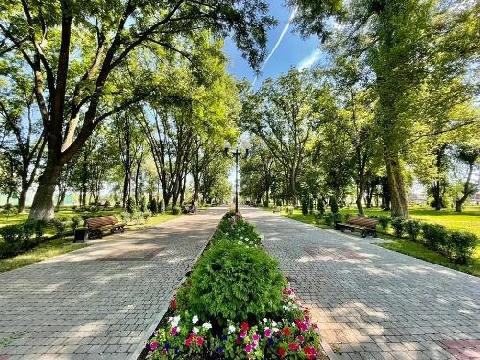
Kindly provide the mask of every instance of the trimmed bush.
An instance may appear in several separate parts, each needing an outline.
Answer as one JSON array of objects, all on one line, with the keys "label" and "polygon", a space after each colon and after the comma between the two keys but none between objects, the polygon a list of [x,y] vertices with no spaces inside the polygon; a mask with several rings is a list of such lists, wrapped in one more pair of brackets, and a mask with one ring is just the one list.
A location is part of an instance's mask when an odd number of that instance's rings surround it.
[{"label": "trimmed bush", "polygon": [[66,222],[61,220],[64,220],[62,219],[53,219],[51,222],[51,223],[54,227],[56,231],[56,236],[61,239],[64,237],[66,228]]},{"label": "trimmed bush", "polygon": [[17,254],[22,251],[26,247],[24,233],[23,225],[11,225],[0,228],[0,235],[3,239],[3,242],[0,242],[0,257],[5,258],[13,256]]},{"label": "trimmed bush", "polygon": [[82,218],[78,216],[73,216],[71,220],[71,225],[73,232],[82,224],[83,226],[83,220]]},{"label": "trimmed bush", "polygon": [[173,208],[172,206],[172,214],[175,215],[179,215],[181,211],[181,210],[178,206],[174,206]]},{"label": "trimmed bush", "polygon": [[448,241],[448,231],[444,226],[435,224],[423,224],[422,229],[423,237],[428,248],[435,250],[443,250]]},{"label": "trimmed bush", "polygon": [[327,226],[332,226],[336,224],[334,223],[341,222],[342,222],[342,216],[340,213],[336,213],[328,212],[324,214],[324,221]]},{"label": "trimmed bush", "polygon": [[385,231],[387,230],[389,225],[391,222],[391,218],[387,216],[377,216],[378,222],[384,232]]},{"label": "trimmed bush", "polygon": [[308,215],[308,199],[306,198],[302,198],[301,203],[302,214],[304,215]]},{"label": "trimmed bush", "polygon": [[458,264],[466,264],[470,260],[478,238],[472,233],[456,231],[451,231],[448,241],[449,257],[451,260]]},{"label": "trimmed bush", "polygon": [[419,221],[412,220],[408,220],[405,224],[405,229],[407,233],[410,240],[415,241],[416,241],[421,231],[421,225]]},{"label": "trimmed bush", "polygon": [[228,320],[235,322],[247,321],[258,321],[282,310],[282,291],[286,284],[284,279],[278,267],[278,263],[262,250],[251,248],[228,241],[219,241],[208,250],[204,254],[195,267],[191,275],[189,284],[180,290],[177,296],[177,302],[180,308],[187,309],[192,313],[197,314],[202,321],[216,320],[219,326],[226,325]]},{"label": "trimmed bush", "polygon": [[394,231],[395,236],[400,238],[404,235],[406,228],[406,222],[403,218],[399,217],[395,217],[391,219],[391,224]]},{"label": "trimmed bush", "polygon": [[234,215],[236,214],[234,212],[233,215],[228,214],[228,216],[222,218],[218,226],[212,241],[214,243],[220,240],[225,240],[232,241],[237,243],[241,243],[248,246],[261,246],[261,238],[256,231],[254,226],[247,222],[243,219]]}]

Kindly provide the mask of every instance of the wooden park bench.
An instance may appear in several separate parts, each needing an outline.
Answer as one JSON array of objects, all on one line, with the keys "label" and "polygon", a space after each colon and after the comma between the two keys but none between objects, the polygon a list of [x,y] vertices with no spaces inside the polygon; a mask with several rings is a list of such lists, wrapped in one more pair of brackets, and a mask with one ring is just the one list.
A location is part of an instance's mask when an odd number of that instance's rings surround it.
[{"label": "wooden park bench", "polygon": [[103,216],[101,217],[89,218],[85,220],[87,227],[88,234],[88,238],[103,238],[103,231],[110,231],[111,233],[120,232],[124,232],[125,224],[119,222],[115,216]]},{"label": "wooden park bench", "polygon": [[376,226],[378,222],[376,219],[369,218],[361,216],[356,216],[349,219],[345,222],[340,222],[335,224],[336,229],[341,231],[348,230],[353,232],[357,230],[361,232],[361,237],[365,237],[370,234],[372,237],[376,237]]}]

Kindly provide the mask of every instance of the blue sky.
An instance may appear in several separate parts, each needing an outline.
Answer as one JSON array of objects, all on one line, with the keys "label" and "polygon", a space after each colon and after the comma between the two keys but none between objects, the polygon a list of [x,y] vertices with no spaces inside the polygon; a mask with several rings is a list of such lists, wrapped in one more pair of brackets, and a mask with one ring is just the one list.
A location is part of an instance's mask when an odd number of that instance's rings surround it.
[{"label": "blue sky", "polygon": [[[256,88],[260,85],[263,80],[269,77],[275,77],[287,71],[292,67],[307,67],[323,61],[324,57],[318,47],[319,42],[317,37],[311,37],[304,39],[297,33],[295,33],[293,26],[289,26],[285,32],[287,25],[292,14],[292,9],[285,6],[282,0],[269,0],[270,6],[270,13],[277,19],[278,24],[268,32],[267,54],[271,53],[277,43],[278,45],[264,66],[263,70],[256,82]],[[246,78],[252,82],[255,78],[255,73],[241,56],[235,45],[231,40],[227,39],[225,46],[225,51],[229,60],[229,72],[239,79]],[[283,31],[285,34],[279,43]]]}]

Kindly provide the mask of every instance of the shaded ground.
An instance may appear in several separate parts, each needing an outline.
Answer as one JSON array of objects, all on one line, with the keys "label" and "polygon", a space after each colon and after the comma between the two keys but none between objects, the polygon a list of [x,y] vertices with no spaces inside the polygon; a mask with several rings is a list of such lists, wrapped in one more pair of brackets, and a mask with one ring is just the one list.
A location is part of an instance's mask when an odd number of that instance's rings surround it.
[{"label": "shaded ground", "polygon": [[95,359],[99,358],[116,359],[136,358],[165,311],[174,291],[203,249],[225,209],[218,208],[202,211],[196,216],[185,216],[148,230],[127,232],[121,235],[107,237],[86,248],[36,264],[5,273],[0,275],[0,359],[35,358]]},{"label": "shaded ground", "polygon": [[314,317],[321,327],[322,336],[336,353],[335,359],[480,359],[480,279],[452,270],[387,250],[372,244],[372,240],[342,234],[333,230],[324,230],[260,210],[243,208],[243,215],[255,224],[260,232],[265,235],[264,244],[268,251],[279,260],[281,266],[304,303],[311,308]]}]

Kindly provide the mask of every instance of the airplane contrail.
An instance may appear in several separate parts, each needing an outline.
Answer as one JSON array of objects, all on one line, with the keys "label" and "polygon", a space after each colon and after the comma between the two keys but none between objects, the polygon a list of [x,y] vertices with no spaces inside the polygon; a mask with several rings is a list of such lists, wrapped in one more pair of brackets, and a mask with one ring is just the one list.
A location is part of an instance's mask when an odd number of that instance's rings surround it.
[{"label": "airplane contrail", "polygon": [[[297,7],[295,7],[290,14],[288,21],[281,33],[277,41],[274,46],[270,52],[267,56],[261,67],[260,71],[263,71],[266,65],[269,60],[273,55],[283,40],[283,39],[287,32],[289,27],[295,16],[297,11]],[[258,75],[256,75],[253,81],[253,86],[254,86],[258,77]]]}]

